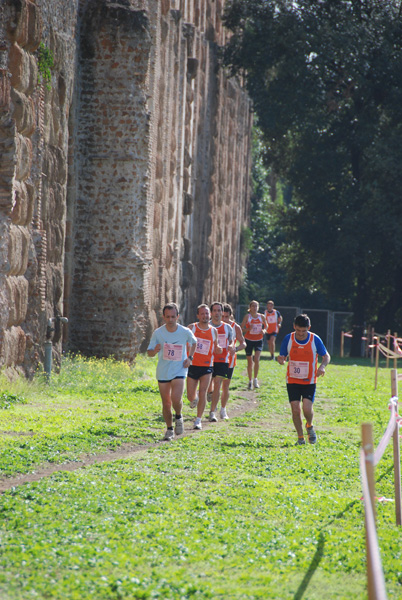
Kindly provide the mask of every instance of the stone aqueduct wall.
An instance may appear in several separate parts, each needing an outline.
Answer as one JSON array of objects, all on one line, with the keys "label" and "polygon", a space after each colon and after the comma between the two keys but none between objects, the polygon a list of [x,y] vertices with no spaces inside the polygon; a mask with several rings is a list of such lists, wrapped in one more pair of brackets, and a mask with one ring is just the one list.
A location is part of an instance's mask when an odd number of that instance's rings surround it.
[{"label": "stone aqueduct wall", "polygon": [[[251,116],[248,98],[234,81],[227,79],[217,63],[218,48],[226,39],[220,20],[224,0],[3,0],[0,14],[0,366],[31,371],[42,358],[47,320],[61,313],[69,317],[69,325],[54,331],[54,350],[57,356],[63,347],[88,353],[131,359],[145,347],[151,331],[159,323],[161,306],[168,300],[179,303],[184,323],[193,319],[197,303],[219,299],[235,302],[242,274],[241,233],[248,220],[250,141]],[[38,47],[41,41],[54,55],[51,84],[38,80]]]}]

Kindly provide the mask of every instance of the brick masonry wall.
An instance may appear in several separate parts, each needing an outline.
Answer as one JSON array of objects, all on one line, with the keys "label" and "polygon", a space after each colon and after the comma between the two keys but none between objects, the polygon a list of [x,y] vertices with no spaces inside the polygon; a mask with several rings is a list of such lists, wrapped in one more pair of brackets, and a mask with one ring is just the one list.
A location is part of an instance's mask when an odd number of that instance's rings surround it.
[{"label": "brick masonry wall", "polygon": [[[242,273],[241,232],[248,219],[250,143],[250,101],[235,82],[228,80],[218,66],[217,49],[226,39],[220,20],[223,0],[5,0],[0,21],[0,147],[3,156],[0,171],[0,365],[32,371],[42,358],[47,319],[64,312],[70,319],[64,331],[64,347],[93,355],[111,355],[130,360],[145,349],[152,329],[159,324],[164,302],[177,301],[184,323],[194,319],[196,304],[216,300],[235,302]],[[38,80],[37,49],[41,40],[56,57],[49,88]],[[58,327],[54,339],[55,358],[60,357],[63,333]]]}]

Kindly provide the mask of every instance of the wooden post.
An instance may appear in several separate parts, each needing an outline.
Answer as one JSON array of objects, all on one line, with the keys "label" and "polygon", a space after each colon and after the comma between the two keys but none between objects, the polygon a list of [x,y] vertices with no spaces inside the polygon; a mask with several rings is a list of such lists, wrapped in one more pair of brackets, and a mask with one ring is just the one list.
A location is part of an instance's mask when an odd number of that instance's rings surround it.
[{"label": "wooden post", "polygon": [[[365,456],[365,465],[370,496],[373,513],[374,522],[376,518],[375,501],[375,490],[374,467],[374,454],[373,431],[371,423],[363,423],[361,427],[362,435],[362,445]],[[377,600],[374,577],[374,574],[372,570],[372,559],[368,537],[368,532],[367,515],[365,515],[366,527],[366,545],[367,567],[368,595],[368,600]]]},{"label": "wooden post", "polygon": [[343,358],[344,356],[344,332],[342,329],[341,334],[340,352],[340,357]]},{"label": "wooden post", "polygon": [[[390,349],[390,345],[391,337],[390,330],[388,330],[387,333],[387,347],[388,351]],[[389,368],[389,353],[387,353],[386,360],[386,368]]]},{"label": "wooden post", "polygon": [[378,336],[374,336],[375,352],[375,387],[375,391],[377,388],[378,374],[379,356],[379,338],[376,337]]},{"label": "wooden post", "polygon": [[[397,369],[397,356],[394,356],[394,369]],[[396,341],[398,336],[397,337],[397,332],[394,332],[394,341],[395,339],[396,343],[398,342]],[[393,349],[395,353],[395,345],[393,345]]]},{"label": "wooden post", "polygon": [[[375,343],[374,338],[375,333],[374,326],[372,326],[371,331],[371,343],[372,345]],[[375,350],[376,349],[372,348],[371,355],[371,362],[372,366],[374,364],[374,360]]]},{"label": "wooden post", "polygon": [[[401,481],[400,445],[399,434],[399,424],[396,423],[393,435],[393,447],[394,469],[395,506],[396,526],[402,526],[402,504]],[[391,393],[393,397],[398,397],[398,375],[396,369],[391,369]]]}]

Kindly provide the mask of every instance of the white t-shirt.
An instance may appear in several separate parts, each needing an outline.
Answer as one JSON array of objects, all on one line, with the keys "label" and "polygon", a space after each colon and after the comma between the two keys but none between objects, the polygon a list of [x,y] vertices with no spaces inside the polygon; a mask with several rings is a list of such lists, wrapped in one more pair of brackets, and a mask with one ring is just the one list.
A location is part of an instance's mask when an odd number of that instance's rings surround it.
[{"label": "white t-shirt", "polygon": [[193,345],[197,340],[191,330],[178,324],[175,332],[169,332],[165,324],[154,331],[148,346],[148,350],[153,350],[157,344],[161,344],[161,349],[158,353],[158,363],[156,371],[156,377],[158,381],[170,381],[177,377],[186,377],[188,369],[183,367],[183,362],[188,357],[187,350],[187,344]]}]

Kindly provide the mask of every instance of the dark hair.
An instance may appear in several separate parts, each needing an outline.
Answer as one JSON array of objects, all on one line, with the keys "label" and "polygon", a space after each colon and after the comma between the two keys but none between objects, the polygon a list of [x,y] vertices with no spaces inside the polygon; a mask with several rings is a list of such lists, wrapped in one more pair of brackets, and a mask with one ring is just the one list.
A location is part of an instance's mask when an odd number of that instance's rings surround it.
[{"label": "dark hair", "polygon": [[163,307],[163,315],[165,315],[165,310],[176,310],[176,314],[178,315],[179,314],[179,310],[177,304],[172,302],[167,304]]},{"label": "dark hair", "polygon": [[233,313],[233,312],[232,308],[230,304],[225,303],[223,306],[223,312],[229,313],[231,316]]},{"label": "dark hair", "polygon": [[294,321],[294,325],[301,327],[310,327],[311,325],[310,319],[307,314],[300,314],[295,317]]},{"label": "dark hair", "polygon": [[197,314],[198,314],[200,309],[203,308],[208,308],[206,309],[210,310],[207,304],[200,304],[197,308]]},{"label": "dark hair", "polygon": [[210,309],[212,313],[213,308],[215,305],[219,305],[220,306],[222,311],[223,311],[223,304],[220,302],[213,302],[211,305]]}]

